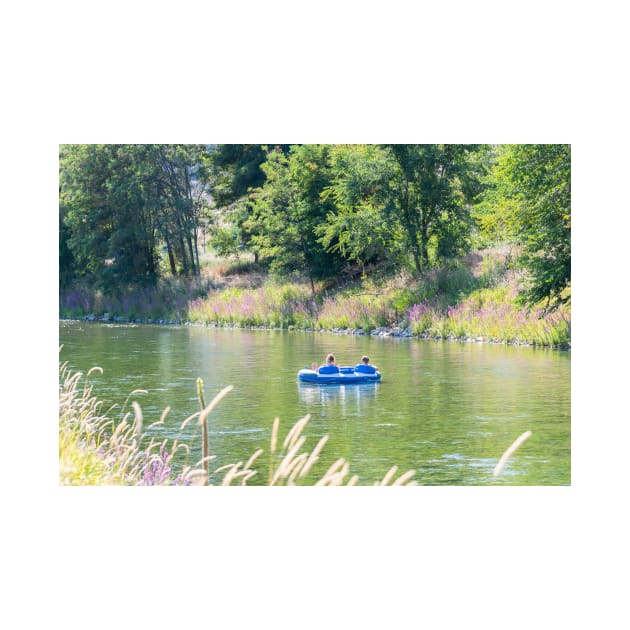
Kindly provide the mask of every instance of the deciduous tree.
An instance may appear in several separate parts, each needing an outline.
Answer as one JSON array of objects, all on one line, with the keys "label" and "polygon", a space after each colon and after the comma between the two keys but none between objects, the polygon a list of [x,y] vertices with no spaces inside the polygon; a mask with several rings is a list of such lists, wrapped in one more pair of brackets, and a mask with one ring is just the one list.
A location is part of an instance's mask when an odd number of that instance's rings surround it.
[{"label": "deciduous tree", "polygon": [[329,145],[302,145],[293,147],[287,156],[281,150],[271,150],[262,166],[266,176],[265,184],[253,193],[252,218],[249,226],[252,232],[252,242],[256,251],[269,260],[271,270],[282,273],[298,271],[308,276],[314,292],[314,279],[333,276],[340,267],[340,258],[333,253],[327,253],[320,240],[315,228],[326,220],[327,215],[331,208],[330,203],[321,197],[321,193],[330,184]]},{"label": "deciduous tree", "polygon": [[499,147],[497,158],[490,179],[492,185],[479,209],[478,220],[485,233],[514,241],[523,247],[519,262],[528,272],[528,286],[524,294],[525,300],[533,304],[545,299],[550,307],[570,300],[571,258],[571,162],[570,144],[514,144]]},{"label": "deciduous tree", "polygon": [[399,230],[390,193],[389,183],[393,175],[395,166],[388,152],[377,145],[334,145],[330,151],[331,182],[322,192],[322,198],[332,204],[325,221],[315,227],[315,231],[320,237],[320,241],[327,251],[339,253],[343,258],[360,264],[363,270],[366,263],[397,259],[400,254],[403,234]]},{"label": "deciduous tree", "polygon": [[429,267],[429,246],[434,243],[437,257],[462,252],[466,244],[465,237],[469,228],[469,203],[478,190],[476,171],[480,165],[474,155],[483,145],[426,144],[420,145],[397,144],[387,145],[395,161],[396,170],[391,181],[391,190],[413,259],[415,270],[420,273]]}]

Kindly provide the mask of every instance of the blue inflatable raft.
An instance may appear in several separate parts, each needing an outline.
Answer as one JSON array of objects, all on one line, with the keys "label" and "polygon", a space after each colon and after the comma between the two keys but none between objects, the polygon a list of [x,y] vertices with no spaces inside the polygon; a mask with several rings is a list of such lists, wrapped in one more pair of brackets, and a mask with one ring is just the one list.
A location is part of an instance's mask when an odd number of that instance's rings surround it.
[{"label": "blue inflatable raft", "polygon": [[337,368],[336,366],[323,366],[316,370],[306,368],[302,369],[298,372],[298,380],[304,382],[324,384],[344,384],[372,382],[377,382],[381,380],[381,374],[372,366],[358,365],[354,367],[346,366]]}]

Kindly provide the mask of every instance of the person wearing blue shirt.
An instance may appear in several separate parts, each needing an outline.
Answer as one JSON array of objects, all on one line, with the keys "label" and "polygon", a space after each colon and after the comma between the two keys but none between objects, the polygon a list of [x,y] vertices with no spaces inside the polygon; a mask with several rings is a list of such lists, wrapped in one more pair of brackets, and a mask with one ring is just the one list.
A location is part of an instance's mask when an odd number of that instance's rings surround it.
[{"label": "person wearing blue shirt", "polygon": [[339,373],[339,369],[335,362],[335,356],[331,353],[326,356],[326,364],[321,366],[320,366],[318,370],[319,374],[332,374]]},{"label": "person wearing blue shirt", "polygon": [[363,356],[361,359],[361,363],[355,366],[355,372],[367,374],[374,374],[379,369],[375,366],[369,364],[369,357]]}]

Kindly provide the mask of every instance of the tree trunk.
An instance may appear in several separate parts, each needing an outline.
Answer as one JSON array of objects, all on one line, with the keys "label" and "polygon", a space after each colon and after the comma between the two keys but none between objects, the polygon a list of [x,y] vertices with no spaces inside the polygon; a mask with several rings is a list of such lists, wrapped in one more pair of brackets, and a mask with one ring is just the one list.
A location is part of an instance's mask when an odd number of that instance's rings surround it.
[{"label": "tree trunk", "polygon": [[197,274],[200,275],[199,249],[198,238],[198,232],[197,228],[195,228],[194,233],[194,240],[193,238],[196,264],[197,270]]},{"label": "tree trunk", "polygon": [[182,261],[182,271],[183,275],[188,276],[189,272],[188,257],[187,258],[186,248],[184,240],[184,230],[182,224],[181,217],[176,214],[177,240],[179,245]]},{"label": "tree trunk", "polygon": [[428,230],[426,226],[423,221],[423,225],[421,227],[421,257],[422,265],[423,269],[428,269]]},{"label": "tree trunk", "polygon": [[415,267],[418,275],[422,273],[423,268],[421,260],[421,257],[417,242],[417,238],[413,237],[412,252]]},{"label": "tree trunk", "polygon": [[422,274],[422,266],[420,252],[418,245],[418,241],[417,226],[411,215],[409,186],[409,182],[405,179],[405,185],[403,193],[401,197],[401,207],[403,218],[403,220],[407,233],[413,258],[415,268],[418,275]]},{"label": "tree trunk", "polygon": [[184,240],[180,233],[179,238],[178,237],[181,252],[182,264],[182,271],[183,275],[188,276],[189,274],[189,269],[188,262]]},{"label": "tree trunk", "polygon": [[191,235],[189,231],[187,231],[186,236],[186,242],[187,242],[190,259],[191,269],[191,275],[193,276],[198,275],[197,272],[195,261],[194,251],[192,241]]},{"label": "tree trunk", "polygon": [[169,263],[172,275],[175,276],[176,274],[176,266],[172,248],[170,242],[169,238],[165,238],[165,239],[169,261]]}]

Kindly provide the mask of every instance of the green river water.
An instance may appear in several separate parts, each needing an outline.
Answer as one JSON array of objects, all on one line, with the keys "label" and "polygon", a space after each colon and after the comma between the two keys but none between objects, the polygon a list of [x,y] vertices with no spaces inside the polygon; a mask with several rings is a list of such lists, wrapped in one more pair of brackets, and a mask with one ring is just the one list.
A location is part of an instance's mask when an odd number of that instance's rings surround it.
[{"label": "green river water", "polygon": [[[199,409],[195,379],[203,378],[206,402],[228,384],[235,387],[210,415],[210,451],[216,457],[211,468],[246,460],[260,447],[267,452],[274,417],[280,417],[280,437],[306,413],[312,416],[303,434],[307,439],[304,449],[311,450],[325,433],[330,436],[314,472],[322,473],[340,456],[347,460],[360,485],[370,485],[396,464],[401,472],[414,468],[416,481],[423,485],[567,485],[571,482],[570,352],[499,345],[281,331],[227,329],[187,326],[120,325],[78,321],[60,321],[60,361],[67,361],[72,369],[84,372],[97,365],[105,372],[91,376],[96,397],[119,407],[111,415],[120,419],[120,408],[134,389],[148,390],[131,398],[142,406],[145,427],[159,419],[165,407],[171,407],[165,425],[150,429],[157,439],[177,437],[182,421]],[[354,365],[365,353],[384,375],[381,384],[324,386],[297,384],[297,371],[315,361],[321,363],[328,352],[335,353],[338,365]],[[528,430],[533,434],[515,453],[497,479],[491,473],[503,453],[518,436]],[[201,456],[200,430],[191,422],[184,428],[184,440],[192,447],[191,464]],[[265,454],[258,460],[260,473],[248,482],[264,484],[267,477]]]}]

